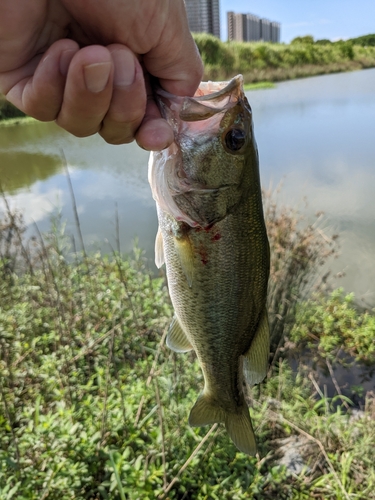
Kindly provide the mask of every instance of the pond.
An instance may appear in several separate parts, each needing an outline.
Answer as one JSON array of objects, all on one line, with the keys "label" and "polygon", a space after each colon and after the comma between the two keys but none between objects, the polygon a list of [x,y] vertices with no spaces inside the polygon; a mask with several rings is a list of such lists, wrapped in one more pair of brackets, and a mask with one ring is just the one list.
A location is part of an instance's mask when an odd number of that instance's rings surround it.
[{"label": "pond", "polygon": [[[296,208],[308,218],[319,210],[324,212],[323,230],[340,235],[341,256],[331,266],[334,272],[343,272],[345,276],[332,282],[332,286],[342,286],[367,304],[375,305],[375,267],[373,263],[375,251],[375,69],[322,76],[276,84],[276,88],[248,92],[247,96],[253,109],[256,137],[259,149],[262,182],[264,187],[283,185],[279,197],[281,201]],[[103,252],[110,252],[116,241],[116,206],[119,213],[121,250],[127,252],[131,250],[135,237],[151,260],[157,225],[155,207],[147,180],[148,153],[134,145],[108,146],[99,136],[77,139],[62,131],[54,123],[31,123],[0,128],[0,175],[1,183],[11,206],[22,210],[30,229],[36,222],[41,232],[48,229],[51,215],[60,210],[67,223],[67,232],[75,234],[73,210],[64,168],[63,154],[67,161],[74,189],[81,226],[87,247],[101,248]]]}]

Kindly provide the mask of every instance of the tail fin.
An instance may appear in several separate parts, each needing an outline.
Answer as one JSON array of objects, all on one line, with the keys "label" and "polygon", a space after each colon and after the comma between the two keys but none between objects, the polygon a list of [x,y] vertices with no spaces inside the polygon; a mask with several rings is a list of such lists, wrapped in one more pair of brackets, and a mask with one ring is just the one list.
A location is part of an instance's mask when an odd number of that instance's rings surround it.
[{"label": "tail fin", "polygon": [[225,412],[208,396],[203,392],[198,398],[190,413],[189,418],[189,424],[194,427],[198,427],[202,426],[216,423],[225,422]]},{"label": "tail fin", "polygon": [[210,397],[203,393],[199,397],[190,413],[189,420],[189,424],[194,427],[202,426],[217,423],[224,422],[228,433],[230,437],[239,450],[250,455],[255,455],[257,451],[255,437],[250,418],[249,411],[244,403],[241,413],[227,413],[216,404]]},{"label": "tail fin", "polygon": [[242,413],[236,414],[232,413],[227,415],[225,421],[225,426],[229,435],[236,446],[241,451],[249,455],[255,455],[257,451],[257,446],[248,408],[244,404]]}]

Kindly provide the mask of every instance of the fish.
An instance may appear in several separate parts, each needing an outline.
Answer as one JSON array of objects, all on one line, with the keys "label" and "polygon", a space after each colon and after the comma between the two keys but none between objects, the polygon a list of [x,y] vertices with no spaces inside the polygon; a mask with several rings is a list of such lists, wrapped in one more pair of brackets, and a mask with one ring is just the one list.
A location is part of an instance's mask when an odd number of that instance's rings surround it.
[{"label": "fish", "polygon": [[251,386],[260,383],[267,374],[270,343],[266,300],[270,263],[270,252],[263,212],[258,153],[253,130],[252,111],[243,90],[243,77],[239,75],[227,82],[202,82],[194,96],[175,96],[159,88],[154,93],[162,115],[172,127],[175,141],[168,148],[150,155],[148,177],[157,210],[159,226],[155,244],[155,262],[158,269],[165,263],[169,292],[174,310],[174,316],[167,334],[166,345],[178,354],[195,350],[204,378],[204,388],[190,412],[189,423],[193,427],[223,422],[233,442],[240,451],[250,455],[256,454],[257,447],[248,407],[245,399],[246,383]]}]

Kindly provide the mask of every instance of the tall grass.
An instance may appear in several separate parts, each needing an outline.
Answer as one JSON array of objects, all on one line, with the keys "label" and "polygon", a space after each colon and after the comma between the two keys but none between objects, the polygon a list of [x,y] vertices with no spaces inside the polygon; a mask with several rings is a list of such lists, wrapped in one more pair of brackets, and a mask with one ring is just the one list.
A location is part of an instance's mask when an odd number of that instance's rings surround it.
[{"label": "tall grass", "polygon": [[[172,310],[164,278],[150,276],[141,251],[137,247],[127,259],[116,252],[109,256],[75,252],[58,216],[54,219],[49,233],[24,241],[22,218],[8,210],[0,226],[0,500],[21,499],[179,499],[354,498],[375,498],[375,471],[373,457],[373,444],[375,437],[375,399],[370,393],[365,395],[363,411],[354,418],[341,404],[343,398],[326,398],[313,373],[293,373],[287,361],[280,356],[273,362],[272,376],[249,393],[248,397],[259,445],[259,457],[248,457],[238,452],[221,427],[193,429],[187,425],[187,416],[204,382],[194,354],[177,355],[166,348],[164,341]],[[332,250],[315,239],[322,237],[313,227],[303,228],[292,211],[274,207],[275,201],[268,199],[269,234],[273,251],[271,303],[275,302],[280,287],[292,287],[281,295],[293,301],[311,282],[319,261],[307,257],[317,254],[324,260]],[[292,448],[304,465],[297,474],[284,465]],[[284,272],[294,269],[295,282],[286,281]],[[324,320],[324,313],[314,312],[314,325]],[[294,323],[286,321],[281,339]],[[292,317],[294,305],[285,316]]]}]

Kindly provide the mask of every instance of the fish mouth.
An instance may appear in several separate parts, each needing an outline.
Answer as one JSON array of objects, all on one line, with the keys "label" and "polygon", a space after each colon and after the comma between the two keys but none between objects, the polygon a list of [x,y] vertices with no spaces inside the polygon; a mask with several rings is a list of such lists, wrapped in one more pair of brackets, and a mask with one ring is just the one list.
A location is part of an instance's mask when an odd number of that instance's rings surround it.
[{"label": "fish mouth", "polygon": [[229,81],[221,82],[202,82],[195,93],[194,97],[180,97],[169,93],[159,87],[155,89],[155,96],[162,116],[168,120],[171,118],[171,113],[174,115],[178,114],[179,119],[186,122],[192,122],[206,120],[219,113],[222,113],[231,108],[244,96],[243,91],[243,79],[242,75],[238,75]]}]

